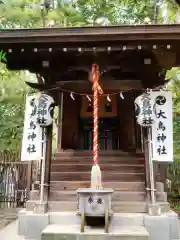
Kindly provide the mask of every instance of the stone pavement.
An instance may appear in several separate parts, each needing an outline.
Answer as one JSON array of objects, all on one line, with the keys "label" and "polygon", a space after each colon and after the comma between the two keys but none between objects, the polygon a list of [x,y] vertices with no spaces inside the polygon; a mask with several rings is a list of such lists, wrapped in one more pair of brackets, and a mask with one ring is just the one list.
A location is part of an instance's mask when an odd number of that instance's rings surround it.
[{"label": "stone pavement", "polygon": [[17,233],[18,225],[18,221],[16,221],[18,220],[14,221],[2,229],[0,231],[0,239],[3,240],[25,240],[25,238],[21,236],[18,236]]},{"label": "stone pavement", "polygon": [[20,236],[17,235],[18,223],[17,219],[16,221],[14,221],[2,229],[0,231],[0,239],[3,240],[25,240],[24,237]]},{"label": "stone pavement", "polygon": [[18,210],[14,208],[3,208],[5,209],[0,208],[0,230],[4,228],[7,225],[13,221],[17,219],[17,212]]}]

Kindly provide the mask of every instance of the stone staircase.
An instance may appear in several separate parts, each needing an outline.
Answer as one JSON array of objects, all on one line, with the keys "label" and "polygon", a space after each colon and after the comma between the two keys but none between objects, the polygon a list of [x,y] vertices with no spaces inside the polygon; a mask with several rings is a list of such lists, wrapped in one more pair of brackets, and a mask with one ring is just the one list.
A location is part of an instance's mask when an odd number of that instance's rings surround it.
[{"label": "stone staircase", "polygon": [[[121,212],[142,213],[147,212],[147,207],[145,187],[145,176],[144,159],[142,154],[126,153],[119,151],[106,151],[100,152],[99,163],[101,168],[103,185],[104,188],[113,188],[114,192],[112,202],[112,207],[114,212]],[[79,188],[85,188],[90,187],[90,178],[92,163],[92,152],[88,151],[65,151],[63,152],[56,153],[55,158],[52,162],[51,171],[51,186],[48,206],[50,211],[77,211],[77,197],[76,190]],[[156,197],[163,211],[169,210],[169,205],[167,202],[167,197],[162,183],[158,182],[156,187],[157,189]],[[27,203],[27,210],[32,210],[36,201],[33,200],[39,200],[39,191],[31,191],[30,199]]]}]

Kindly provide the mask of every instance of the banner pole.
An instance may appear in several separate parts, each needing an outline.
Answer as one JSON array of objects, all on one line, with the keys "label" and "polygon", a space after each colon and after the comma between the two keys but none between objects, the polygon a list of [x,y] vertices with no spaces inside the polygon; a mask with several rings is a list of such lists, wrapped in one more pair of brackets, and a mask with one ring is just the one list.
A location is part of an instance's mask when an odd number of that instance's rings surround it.
[{"label": "banner pole", "polygon": [[42,204],[44,200],[44,188],[45,172],[45,158],[46,142],[46,128],[43,128],[42,131],[42,149],[41,164],[41,181],[40,196],[40,203]]},{"label": "banner pole", "polygon": [[148,127],[148,153],[149,168],[150,180],[150,185],[151,197],[151,201],[152,205],[156,204],[155,195],[155,190],[156,192],[154,181],[154,171],[153,166],[152,153],[152,149],[151,134],[151,127]]}]

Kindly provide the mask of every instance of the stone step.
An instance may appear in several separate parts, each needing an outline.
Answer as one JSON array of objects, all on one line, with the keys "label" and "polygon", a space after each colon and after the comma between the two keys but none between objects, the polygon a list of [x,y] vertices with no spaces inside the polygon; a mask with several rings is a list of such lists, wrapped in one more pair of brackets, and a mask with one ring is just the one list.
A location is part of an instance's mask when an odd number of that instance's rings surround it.
[{"label": "stone step", "polygon": [[56,240],[65,239],[79,239],[83,237],[83,240],[88,240],[93,237],[93,240],[104,240],[102,239],[111,240],[112,238],[115,240],[121,239],[122,240],[148,240],[149,235],[145,227],[141,226],[136,226],[110,227],[109,232],[110,233],[104,233],[104,228],[93,228],[85,226],[85,231],[82,237],[82,233],[80,233],[80,225],[68,225],[64,226],[52,224],[53,225],[48,225],[42,232],[41,236],[41,240],[48,240],[52,239]]},{"label": "stone step", "polygon": [[[112,204],[112,208],[113,212],[118,213],[146,213],[148,210],[148,206],[146,202],[137,202],[133,201],[117,202],[113,201]],[[49,211],[55,212],[57,211],[61,212],[72,211],[77,211],[77,201],[70,201],[72,202],[64,201],[49,201],[48,203],[48,207]],[[164,212],[168,212],[170,209],[169,203],[165,202],[158,202],[159,206],[161,207],[161,211]],[[26,202],[26,210],[28,211],[32,211],[34,210],[36,201],[30,200]]]},{"label": "stone step", "polygon": [[[123,156],[121,157],[129,156],[138,157],[142,157],[145,155],[142,153],[128,152],[124,152],[120,150],[100,150],[99,152],[99,156]],[[79,150],[64,150],[66,151],[56,152],[55,156],[61,156],[59,157],[64,156],[93,156],[93,151],[89,150],[86,151],[82,150],[83,151]]]},{"label": "stone step", "polygon": [[[100,165],[101,164],[113,164],[111,163],[118,164],[144,164],[144,158],[136,157],[117,157],[109,156],[105,156],[103,157],[99,157],[98,161]],[[87,163],[92,164],[93,160],[93,157],[81,156],[77,156],[71,157],[60,156],[62,157],[56,157],[52,160],[52,164],[70,163],[77,164],[83,164]]]},{"label": "stone step", "polygon": [[[144,166],[144,160],[142,159],[130,159],[128,160],[124,159],[120,159],[110,158],[108,159],[102,159],[98,161],[99,165],[101,166],[103,164],[110,164],[108,165],[115,164],[121,164],[132,165],[132,164],[136,165],[143,164]],[[62,164],[66,163],[75,165],[76,164],[84,164],[88,163],[92,164],[93,163],[93,159],[91,158],[92,159],[80,158],[79,157],[76,159],[72,158],[68,159],[63,159],[65,158],[62,159],[52,160],[52,165],[55,164]]]},{"label": "stone step", "polygon": [[[128,182],[120,182],[122,181],[116,182],[111,181],[109,182],[105,182],[104,180],[103,185],[103,187],[106,188],[111,188],[115,190],[113,191],[144,191],[145,189],[145,185],[144,181]],[[56,191],[65,190],[76,190],[79,188],[86,188],[90,187],[90,181],[51,181],[51,190],[53,191],[58,190]],[[164,184],[160,182],[157,182],[156,184],[156,188],[157,192],[164,192]]]},{"label": "stone step", "polygon": [[[77,171],[79,172],[84,171],[88,171],[90,172],[92,168],[92,163],[80,164],[62,163],[58,163],[58,164],[54,162],[52,162],[51,171],[54,172],[64,172],[71,171],[69,172]],[[102,171],[109,171],[107,170],[122,172],[144,172],[144,165],[142,164],[120,164],[122,163],[117,164],[113,164],[109,163],[111,164],[101,164],[100,167]]]},{"label": "stone step", "polygon": [[[111,225],[114,226],[142,226],[144,223],[144,218],[145,214],[143,213],[113,213],[113,217],[111,217],[110,222]],[[81,218],[78,214],[77,216],[77,212],[49,212],[49,220],[50,224],[59,224],[65,226],[63,225],[76,224],[74,225],[82,223],[81,222]]]},{"label": "stone step", "polygon": [[[112,201],[130,201],[128,200],[135,201],[145,201],[146,199],[146,193],[144,192],[140,192],[122,191],[117,191],[116,193],[115,191],[112,197]],[[50,193],[49,200],[52,201],[77,201],[77,195],[76,191],[51,191]],[[167,194],[164,192],[156,192],[156,197],[157,201],[162,201],[160,202],[167,201]],[[40,192],[36,190],[30,192],[30,199],[33,200],[39,200],[40,198]]]},{"label": "stone step", "polygon": [[[104,171],[102,175],[102,180],[105,181],[136,181],[143,180],[145,177],[144,173],[139,173],[135,172],[129,173],[123,173],[125,172],[119,173],[107,171]],[[51,172],[51,180],[54,181],[70,181],[75,180],[73,181],[83,180],[85,181],[90,179],[91,172],[87,171],[88,172],[60,172],[62,173],[55,172]]]}]

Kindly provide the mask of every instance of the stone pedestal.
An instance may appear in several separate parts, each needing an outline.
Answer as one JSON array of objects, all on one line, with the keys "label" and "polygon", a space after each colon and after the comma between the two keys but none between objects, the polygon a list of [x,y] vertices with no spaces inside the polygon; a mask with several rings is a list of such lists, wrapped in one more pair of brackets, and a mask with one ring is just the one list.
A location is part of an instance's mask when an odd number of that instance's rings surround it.
[{"label": "stone pedestal", "polygon": [[148,212],[150,216],[160,216],[161,214],[161,207],[157,204],[149,204],[148,207]]},{"label": "stone pedestal", "polygon": [[49,224],[49,213],[45,213],[43,214],[37,213],[39,214],[32,212],[23,210],[19,212],[18,221],[19,219],[18,228],[18,234],[24,236],[26,240],[27,239],[40,240],[41,238],[41,233],[45,227]]},{"label": "stone pedestal", "polygon": [[149,240],[173,240],[170,236],[170,227],[169,220],[167,215],[155,216],[150,216],[146,215],[144,218],[144,223],[145,227],[149,234]]},{"label": "stone pedestal", "polygon": [[41,202],[43,203],[39,202],[36,202],[35,205],[33,212],[37,214],[44,214],[48,212],[48,206],[47,202]]}]

